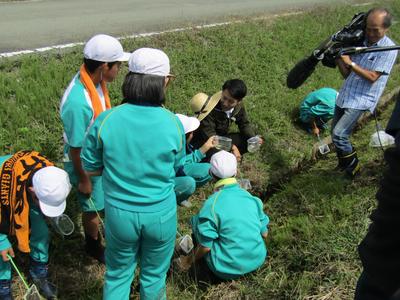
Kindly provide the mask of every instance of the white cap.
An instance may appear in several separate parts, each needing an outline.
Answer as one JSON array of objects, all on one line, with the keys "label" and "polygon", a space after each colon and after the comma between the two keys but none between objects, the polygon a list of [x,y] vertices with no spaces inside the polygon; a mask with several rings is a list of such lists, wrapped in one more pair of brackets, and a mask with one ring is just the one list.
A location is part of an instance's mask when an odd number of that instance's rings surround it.
[{"label": "white cap", "polygon": [[86,44],[84,48],[84,56],[85,58],[97,61],[104,62],[129,61],[130,53],[124,52],[121,43],[115,38],[108,35],[100,34],[92,37]]},{"label": "white cap", "polygon": [[163,76],[170,76],[170,65],[168,56],[162,51],[158,49],[148,48],[140,48],[133,52],[129,60],[129,71],[135,73],[152,75]]},{"label": "white cap", "polygon": [[237,169],[237,162],[236,158],[233,154],[223,150],[212,155],[210,162],[211,166],[210,170],[212,174],[213,174],[217,177],[222,179],[232,177],[236,175]]},{"label": "white cap", "polygon": [[43,214],[49,217],[56,217],[62,214],[66,207],[66,199],[71,189],[70,181],[67,173],[63,170],[59,168],[52,166],[42,168],[36,172],[33,176],[32,183],[34,192],[39,201],[39,205],[41,210]]},{"label": "white cap", "polygon": [[176,114],[177,118],[178,117],[182,124],[185,132],[185,134],[195,131],[199,126],[200,125],[200,121],[196,118],[194,117],[190,117],[180,114]]}]

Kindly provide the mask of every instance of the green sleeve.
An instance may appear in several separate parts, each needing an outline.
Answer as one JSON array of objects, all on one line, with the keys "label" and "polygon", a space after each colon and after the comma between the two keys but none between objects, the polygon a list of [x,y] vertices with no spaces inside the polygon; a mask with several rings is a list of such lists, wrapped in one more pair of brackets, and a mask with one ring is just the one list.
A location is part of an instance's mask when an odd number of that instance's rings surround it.
[{"label": "green sleeve", "polygon": [[198,243],[203,246],[208,248],[212,248],[213,242],[219,237],[216,216],[212,210],[212,203],[215,201],[213,196],[206,201],[203,207],[200,211],[198,215],[197,215],[192,218],[192,222],[193,232],[196,238]]},{"label": "green sleeve", "polygon": [[199,149],[197,149],[191,153],[187,155],[186,154],[185,164],[197,163],[201,161],[206,155],[202,153]]},{"label": "green sleeve", "polygon": [[183,126],[177,117],[173,116],[177,119],[175,121],[177,125],[178,123],[179,128],[178,133],[179,137],[178,137],[180,142],[179,143],[176,154],[175,159],[174,169],[176,173],[180,168],[183,168],[186,158],[186,137],[184,131]]},{"label": "green sleeve", "polygon": [[258,212],[260,223],[260,233],[263,234],[266,232],[268,232],[269,217],[265,214],[263,208],[263,204],[261,200],[259,198],[255,197],[254,197],[257,202],[258,208]]},{"label": "green sleeve", "polygon": [[93,112],[87,103],[82,91],[82,95],[77,91],[75,92],[71,92],[62,108],[61,113],[61,117],[63,125],[64,131],[68,140],[68,144],[72,147],[81,148],[83,143],[84,138],[93,116]]},{"label": "green sleeve", "polygon": [[11,247],[11,243],[10,243],[6,234],[1,234],[0,232],[0,251],[6,250],[7,249]]},{"label": "green sleeve", "polygon": [[89,129],[84,141],[80,157],[82,162],[83,169],[87,171],[95,171],[99,170],[103,168],[103,145],[100,134],[100,130],[102,126],[104,119],[108,114],[111,110],[102,113],[96,120]]}]

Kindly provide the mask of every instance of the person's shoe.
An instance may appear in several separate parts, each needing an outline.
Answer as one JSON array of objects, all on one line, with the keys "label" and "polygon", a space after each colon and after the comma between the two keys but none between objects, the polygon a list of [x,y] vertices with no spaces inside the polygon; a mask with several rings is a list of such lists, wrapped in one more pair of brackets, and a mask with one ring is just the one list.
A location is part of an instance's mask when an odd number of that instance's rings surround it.
[{"label": "person's shoe", "polygon": [[341,150],[337,149],[336,150],[336,154],[338,161],[338,163],[334,169],[336,171],[344,171],[344,166],[345,168],[344,162],[345,164],[343,157],[343,152]]},{"label": "person's shoe", "polygon": [[97,240],[93,239],[90,235],[86,234],[85,237],[86,243],[85,248],[87,255],[88,255],[103,264],[105,264],[105,247],[102,245],[100,232],[98,235],[98,239]]},{"label": "person's shoe", "polygon": [[349,155],[348,156],[348,163],[345,169],[346,174],[352,179],[359,173],[361,168],[359,162],[356,151],[354,151]]},{"label": "person's shoe", "polygon": [[0,300],[13,300],[12,294],[11,291],[11,280],[0,280]]},{"label": "person's shoe", "polygon": [[36,287],[37,287],[38,291],[44,298],[49,299],[57,299],[57,289],[55,285],[51,283],[48,279],[48,267],[47,263],[40,262],[34,261],[36,260],[31,259],[31,263],[29,272],[33,282]]}]

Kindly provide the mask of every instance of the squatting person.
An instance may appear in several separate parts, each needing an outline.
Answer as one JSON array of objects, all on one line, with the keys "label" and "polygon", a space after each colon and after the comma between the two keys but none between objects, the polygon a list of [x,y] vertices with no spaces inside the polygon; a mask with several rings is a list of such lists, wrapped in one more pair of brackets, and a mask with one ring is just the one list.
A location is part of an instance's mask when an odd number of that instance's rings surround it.
[{"label": "squatting person", "polygon": [[213,193],[205,202],[199,213],[191,219],[193,233],[197,246],[193,254],[181,257],[176,261],[181,270],[188,270],[192,276],[198,280],[215,284],[222,281],[235,279],[254,271],[263,265],[267,254],[265,239],[267,239],[269,218],[264,212],[261,200],[240,187],[235,177],[237,170],[237,162],[234,154],[224,151],[220,151],[213,155],[210,160],[211,166],[210,170],[216,180]]},{"label": "squatting person", "polygon": [[36,151],[19,151],[15,155],[0,156],[0,189],[1,193],[0,212],[1,216],[0,221],[0,300],[13,300],[11,290],[11,267],[8,256],[14,257],[14,250],[9,240],[8,236],[15,236],[18,250],[30,254],[30,275],[42,296],[48,299],[55,299],[57,295],[56,288],[48,280],[49,236],[49,231],[45,221],[45,217],[56,217],[61,215],[66,207],[66,199],[71,189],[68,174],[62,169],[55,167],[53,163]]},{"label": "squatting person", "polygon": [[[247,152],[247,140],[256,135],[248,118],[243,102],[244,98],[247,93],[247,87],[243,81],[239,79],[232,79],[225,82],[222,87],[222,91],[218,92],[210,97],[203,93],[196,94],[191,101],[191,109],[201,123],[199,129],[195,131],[193,138],[192,143],[195,148],[199,148],[211,137],[216,135],[228,137],[232,139],[232,152],[236,157],[239,162],[243,154]],[[207,152],[206,160],[209,161],[210,157],[220,150],[212,149]],[[240,132],[229,132],[232,123],[236,123]],[[263,141],[260,137],[260,143]]]}]

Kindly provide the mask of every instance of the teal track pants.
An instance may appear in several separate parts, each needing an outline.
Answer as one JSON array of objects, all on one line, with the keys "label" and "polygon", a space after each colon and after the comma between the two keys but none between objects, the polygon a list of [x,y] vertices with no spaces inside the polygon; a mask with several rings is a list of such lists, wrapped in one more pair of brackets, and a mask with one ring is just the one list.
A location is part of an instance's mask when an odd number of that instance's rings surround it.
[{"label": "teal track pants", "polygon": [[195,189],[204,185],[209,181],[210,181],[212,177],[209,173],[210,165],[209,163],[189,163],[184,166],[184,172],[187,176],[175,177],[175,192],[178,204],[187,199],[195,192]]},{"label": "teal track pants", "polygon": [[[49,258],[48,254],[49,240],[49,231],[47,225],[43,216],[39,209],[31,205],[29,215],[31,226],[30,242],[30,246],[31,250],[30,255],[32,259],[38,262],[47,263]],[[0,257],[0,280],[6,280],[11,279],[11,267],[10,262],[4,262]],[[13,247],[15,254],[18,255],[18,252],[15,251],[17,247]]]},{"label": "teal track pants", "polygon": [[140,299],[145,300],[166,299],[166,274],[168,270],[173,252],[175,243],[177,223],[176,206],[165,209],[159,212],[149,213],[127,211],[110,205],[106,199],[105,203],[106,251],[106,265],[105,282],[103,295],[103,299],[108,300],[129,300],[130,286],[134,277],[135,269],[139,261],[140,267]]}]

